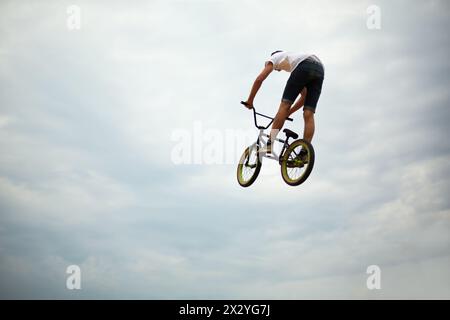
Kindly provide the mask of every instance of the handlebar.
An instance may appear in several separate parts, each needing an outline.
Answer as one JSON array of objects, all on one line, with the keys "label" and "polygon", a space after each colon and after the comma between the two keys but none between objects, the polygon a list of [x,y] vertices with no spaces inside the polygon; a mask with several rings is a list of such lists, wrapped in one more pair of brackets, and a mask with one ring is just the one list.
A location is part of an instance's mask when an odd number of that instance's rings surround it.
[{"label": "handlebar", "polygon": [[[251,106],[251,110],[253,110],[255,126],[259,129],[266,129],[271,125],[274,120],[274,118],[257,112],[256,111],[255,107]],[[258,126],[256,118],[256,114],[257,115],[261,116],[265,118],[271,119],[270,123],[265,127],[263,126]],[[241,104],[242,104],[247,107],[249,107],[249,106],[246,102],[242,101],[241,100]],[[291,121],[293,121],[293,119],[288,117],[286,120]]]}]

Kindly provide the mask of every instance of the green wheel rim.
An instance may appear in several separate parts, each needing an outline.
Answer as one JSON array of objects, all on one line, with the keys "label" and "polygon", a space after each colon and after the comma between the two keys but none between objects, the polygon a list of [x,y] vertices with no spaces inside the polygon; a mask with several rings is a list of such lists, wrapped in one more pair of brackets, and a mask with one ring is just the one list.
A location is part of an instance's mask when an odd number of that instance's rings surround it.
[{"label": "green wheel rim", "polygon": [[261,162],[258,156],[257,145],[252,145],[245,150],[239,162],[237,172],[237,180],[241,186],[246,187],[252,184],[256,179],[259,173],[261,166]]},{"label": "green wheel rim", "polygon": [[[282,176],[285,182],[290,185],[295,186],[300,184],[306,180],[311,172],[314,164],[314,151],[311,144],[304,140],[300,139],[292,143],[288,148],[283,156],[283,159],[281,163],[281,170]],[[307,152],[306,161],[302,161],[299,156],[300,151],[303,147]]]}]

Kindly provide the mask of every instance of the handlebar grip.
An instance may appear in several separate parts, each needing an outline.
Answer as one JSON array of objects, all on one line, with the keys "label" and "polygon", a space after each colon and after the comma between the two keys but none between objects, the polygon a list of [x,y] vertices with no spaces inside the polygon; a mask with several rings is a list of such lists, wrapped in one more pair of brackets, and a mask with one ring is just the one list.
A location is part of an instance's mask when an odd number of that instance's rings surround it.
[{"label": "handlebar grip", "polygon": [[246,102],[242,101],[239,103],[243,104],[243,105],[248,107],[249,106]]},{"label": "handlebar grip", "polygon": [[288,117],[286,120],[291,121],[293,121],[293,119]]}]

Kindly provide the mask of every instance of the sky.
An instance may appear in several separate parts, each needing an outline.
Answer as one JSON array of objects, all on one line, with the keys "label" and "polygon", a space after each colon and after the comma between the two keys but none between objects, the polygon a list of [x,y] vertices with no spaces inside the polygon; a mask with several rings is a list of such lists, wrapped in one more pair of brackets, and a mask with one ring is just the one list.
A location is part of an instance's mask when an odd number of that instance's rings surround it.
[{"label": "sky", "polygon": [[[110,1],[0,1],[0,299],[450,299],[450,129],[449,54],[450,4],[445,1],[241,1],[226,0]],[[302,186],[290,187],[283,182],[277,162],[264,161],[259,178],[250,188],[241,188],[236,181],[236,165],[242,150],[256,138],[252,114],[238,103],[247,98],[252,83],[272,51],[279,50],[315,53],[325,64],[325,79],[316,114],[315,165],[312,174]],[[264,83],[254,102],[259,111],[275,115],[288,74],[274,71]],[[73,264],[81,269],[81,290],[68,290],[66,269]],[[367,267],[377,265],[381,272],[381,289],[367,289]],[[372,4],[380,10],[379,28],[368,27]],[[300,134],[304,128],[300,111],[287,126]],[[73,7],[80,9],[80,29],[73,28]],[[187,156],[180,162],[176,156],[180,146]]]}]

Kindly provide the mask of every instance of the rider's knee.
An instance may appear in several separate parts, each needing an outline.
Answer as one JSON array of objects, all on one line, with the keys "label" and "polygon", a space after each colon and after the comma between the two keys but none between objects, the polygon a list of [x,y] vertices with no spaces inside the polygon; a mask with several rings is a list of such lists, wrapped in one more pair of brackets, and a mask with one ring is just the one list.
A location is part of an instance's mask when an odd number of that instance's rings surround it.
[{"label": "rider's knee", "polygon": [[310,110],[306,109],[305,109],[303,113],[303,116],[305,121],[312,120],[314,119],[314,112]]},{"label": "rider's knee", "polygon": [[289,110],[292,104],[291,102],[283,100],[280,105],[280,108],[278,109],[284,110],[282,109],[286,110]]}]

